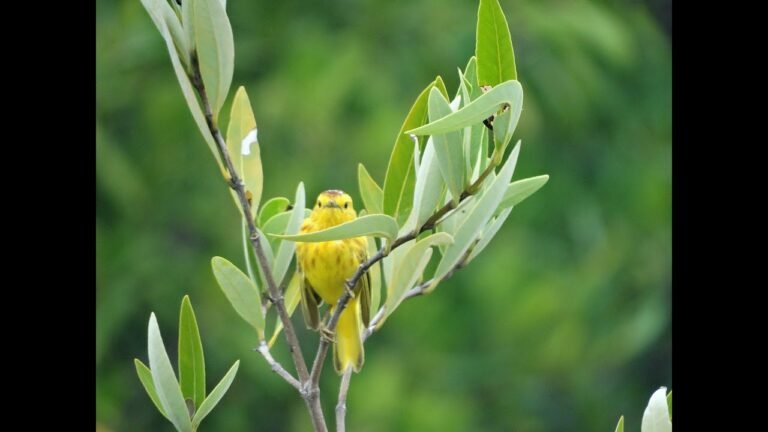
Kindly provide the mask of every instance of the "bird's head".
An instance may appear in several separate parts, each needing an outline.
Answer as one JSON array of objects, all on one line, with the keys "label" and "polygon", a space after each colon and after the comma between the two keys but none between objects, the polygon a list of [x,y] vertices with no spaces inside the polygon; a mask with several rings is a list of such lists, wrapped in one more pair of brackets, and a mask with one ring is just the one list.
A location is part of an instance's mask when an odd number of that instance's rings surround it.
[{"label": "bird's head", "polygon": [[352,220],[356,218],[356,213],[353,206],[352,199],[349,195],[340,190],[328,190],[319,194],[313,208],[311,217],[313,221],[324,227],[330,227]]}]

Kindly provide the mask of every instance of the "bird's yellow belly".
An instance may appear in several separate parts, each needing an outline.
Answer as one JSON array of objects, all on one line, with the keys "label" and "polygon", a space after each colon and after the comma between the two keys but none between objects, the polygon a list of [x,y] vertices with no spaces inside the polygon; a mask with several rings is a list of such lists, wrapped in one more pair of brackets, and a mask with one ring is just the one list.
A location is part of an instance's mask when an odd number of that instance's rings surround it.
[{"label": "bird's yellow belly", "polygon": [[303,271],[310,284],[326,304],[332,305],[336,303],[343,293],[345,280],[352,276],[360,264],[350,242],[352,239],[335,241],[297,244],[297,250]]}]

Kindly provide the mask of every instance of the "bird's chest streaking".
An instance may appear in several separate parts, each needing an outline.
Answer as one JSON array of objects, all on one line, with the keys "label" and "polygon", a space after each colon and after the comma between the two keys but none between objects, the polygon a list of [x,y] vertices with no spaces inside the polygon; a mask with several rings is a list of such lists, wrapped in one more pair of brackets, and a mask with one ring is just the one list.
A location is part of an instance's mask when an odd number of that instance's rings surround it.
[{"label": "bird's chest streaking", "polygon": [[365,247],[359,238],[348,239],[335,241],[297,244],[297,256],[304,273],[314,290],[318,293],[325,303],[332,305],[336,303],[343,293],[345,281],[352,276],[360,264],[359,258],[361,249]]}]

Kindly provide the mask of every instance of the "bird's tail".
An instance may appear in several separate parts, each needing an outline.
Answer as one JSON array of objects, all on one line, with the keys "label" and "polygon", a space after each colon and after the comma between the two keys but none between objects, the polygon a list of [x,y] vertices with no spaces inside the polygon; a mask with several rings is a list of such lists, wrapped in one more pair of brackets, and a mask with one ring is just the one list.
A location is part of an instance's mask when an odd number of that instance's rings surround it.
[{"label": "bird's tail", "polygon": [[334,349],[334,366],[337,373],[342,374],[350,365],[356,373],[363,367],[364,360],[364,353],[361,328],[360,305],[358,298],[352,298],[340,315],[336,330]]}]

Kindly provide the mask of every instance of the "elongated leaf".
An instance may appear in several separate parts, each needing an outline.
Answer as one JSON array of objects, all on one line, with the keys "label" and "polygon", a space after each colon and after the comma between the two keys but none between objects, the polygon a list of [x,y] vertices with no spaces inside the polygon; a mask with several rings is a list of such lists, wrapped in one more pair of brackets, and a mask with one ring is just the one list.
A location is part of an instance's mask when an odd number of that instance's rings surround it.
[{"label": "elongated leaf", "polygon": [[186,71],[180,60],[168,33],[167,27],[160,33],[162,33],[167,45],[173,67],[175,72],[185,100],[186,101],[192,116],[215,159],[222,173],[226,173],[215,143],[209,130],[202,109],[196,98],[195,93]]},{"label": "elongated leaf", "polygon": [[224,7],[220,0],[190,0],[193,6],[194,38],[197,52],[200,71],[213,115],[214,122],[218,118],[218,114],[225,101],[231,84],[234,65],[234,46],[232,29]]},{"label": "elongated leaf", "polygon": [[[409,134],[421,135],[446,133],[479,123],[498,111],[504,104],[508,104],[513,113],[512,119],[518,119],[522,108],[523,96],[522,88],[518,81],[508,81],[497,86],[462,108],[455,112],[428,124],[405,132]],[[507,129],[513,130],[517,122],[512,120]]]},{"label": "elongated leaf", "polygon": [[192,432],[192,426],[183,395],[164,346],[155,315],[151,313],[148,329],[148,349],[150,368],[155,389],[159,400],[168,418],[180,432]]},{"label": "elongated leaf", "polygon": [[205,400],[195,414],[192,423],[196,430],[202,421],[216,406],[229,388],[235,377],[239,367],[239,360],[237,360],[221,380],[211,392],[209,396]]},{"label": "elongated leaf", "polygon": [[510,214],[511,214],[512,208],[506,208],[500,212],[500,214],[490,221],[488,223],[480,235],[479,240],[473,248],[467,261],[470,262],[483,251],[497,233]]},{"label": "elongated leaf", "polygon": [[368,214],[379,214],[383,213],[383,209],[382,205],[383,199],[383,191],[381,188],[370,175],[361,162],[358,166],[358,180],[361,197],[364,205],[367,210]]},{"label": "elongated leaf", "polygon": [[[471,183],[476,178],[479,173],[477,169],[477,161],[481,144],[486,127],[481,122],[472,126],[468,126],[463,129],[463,146],[467,183]],[[471,83],[459,69],[460,82],[459,91],[463,97],[463,106],[467,105],[482,94],[476,82]],[[476,80],[476,60],[473,56],[466,67],[467,71],[471,73],[471,79]]]},{"label": "elongated leaf", "polygon": [[[433,251],[431,248],[425,250],[422,255],[413,257],[415,261],[415,266],[410,274],[408,279],[402,284],[407,289],[413,286],[420,281],[424,271],[432,256]],[[387,319],[402,301],[402,294],[397,298],[393,297],[391,302],[389,295],[384,306],[385,309],[384,316],[378,323],[375,328],[377,329],[381,328]],[[404,255],[407,256],[411,254],[407,253]]]},{"label": "elongated leaf", "polygon": [[[446,184],[454,202],[458,203],[461,194],[464,189],[465,181],[464,153],[461,138],[461,133],[457,131],[444,134],[433,134],[432,137],[434,145],[434,150],[442,177]],[[447,101],[437,89],[431,89],[429,99],[429,116],[431,123],[452,113],[452,110]]]},{"label": "elongated leaf", "polygon": [[403,124],[398,133],[396,139],[388,165],[383,188],[383,212],[395,218],[398,224],[402,224],[409,214],[412,201],[415,178],[415,172],[413,168],[413,143],[411,138],[403,132],[418,127],[427,122],[427,102],[431,88],[437,87],[447,99],[447,91],[441,77],[438,77],[419,94],[405,119]]},{"label": "elongated leaf", "polygon": [[182,64],[187,68],[189,64],[189,50],[180,21],[166,0],[140,0],[147,11],[159,32],[165,37],[165,30],[166,28],[176,49],[176,54],[180,57]]},{"label": "elongated leaf", "polygon": [[[300,299],[300,282],[298,273],[295,271],[286,289],[284,297],[285,305],[288,315],[291,316],[299,303]],[[267,345],[271,348],[276,341],[283,328],[282,321],[278,315],[275,319],[276,323],[272,335]]]},{"label": "elongated leaf", "polygon": [[389,316],[399,305],[402,300],[405,293],[409,289],[421,278],[426,263],[422,263],[421,257],[430,256],[432,246],[447,245],[454,243],[451,234],[440,232],[431,235],[410,245],[407,252],[402,257],[395,267],[392,283],[388,286],[388,290],[386,302],[386,316]]},{"label": "elongated leaf", "polygon": [[[285,234],[288,223],[290,220],[292,212],[288,211],[286,212],[278,213],[265,222],[263,226],[263,231],[266,235],[273,250],[279,250],[282,240],[271,235],[272,234]],[[304,215],[305,219],[311,215],[311,210],[305,208]]]},{"label": "elongated leaf", "polygon": [[247,276],[233,264],[224,258],[216,256],[212,258],[211,262],[214,275],[222,290],[229,301],[238,314],[257,331],[260,339],[264,339],[264,318],[261,306],[259,291],[251,279]]},{"label": "elongated leaf", "polygon": [[624,432],[624,416],[622,415],[619,420],[619,421],[615,430],[615,432]]},{"label": "elongated leaf", "polygon": [[396,237],[398,230],[398,226],[395,220],[390,216],[382,214],[377,214],[373,215],[366,215],[330,228],[305,234],[287,235],[272,235],[285,240],[305,242],[320,242],[344,239],[363,236],[377,236],[387,238],[391,240]]},{"label": "elongated leaf", "polygon": [[480,0],[476,36],[476,54],[478,65],[478,77],[480,85],[489,85],[494,86],[505,81],[517,79],[517,75],[513,49],[508,25],[498,0]]},{"label": "elongated leaf", "polygon": [[197,409],[205,398],[205,366],[203,348],[194,312],[189,297],[185,296],[182,301],[180,313],[178,356],[179,378],[180,384],[184,398],[192,400]]},{"label": "elongated leaf", "polygon": [[520,143],[515,147],[496,178],[488,189],[479,200],[456,231],[453,244],[447,248],[435,272],[434,282],[427,291],[431,291],[453,267],[460,262],[469,248],[476,240],[484,226],[486,226],[502,199],[503,195],[514,172],[520,148]]},{"label": "elongated leaf", "polygon": [[272,198],[265,202],[260,211],[258,217],[258,226],[263,227],[266,222],[275,215],[279,213],[286,212],[288,209],[290,202],[288,198],[282,197],[276,197]]},{"label": "elongated leaf", "polygon": [[541,175],[512,182],[508,187],[500,204],[498,209],[504,209],[515,206],[530,196],[547,183],[549,176],[547,175]]},{"label": "elongated leaf", "polygon": [[672,420],[672,391],[670,391],[670,392],[667,396],[667,402],[669,411],[670,423]]},{"label": "elongated leaf", "polygon": [[[294,255],[295,249],[295,243],[288,241],[282,241],[279,246],[273,269],[273,275],[278,286],[282,285],[283,280],[286,276],[289,267]],[[293,207],[290,218],[283,233],[289,235],[294,235],[298,233],[305,216],[305,192],[303,183],[300,182],[297,188]]]},{"label": "elongated leaf", "polygon": [[259,144],[257,138],[257,127],[255,119],[247,93],[241,85],[235,95],[232,105],[226,139],[227,144],[233,164],[239,172],[245,185],[246,190],[251,193],[251,202],[252,216],[256,216],[262,194],[263,182],[263,175]]},{"label": "elongated leaf", "polygon": [[[191,53],[196,51],[196,43],[194,33],[194,29],[195,25],[194,20],[194,2],[200,0],[188,0],[182,2],[181,9],[182,13],[181,17],[187,48],[191,55]],[[192,68],[190,64],[187,69],[191,76],[192,72]]]},{"label": "elongated leaf", "polygon": [[134,359],[135,366],[137,374],[146,392],[158,410],[165,418],[170,420],[168,416],[165,412],[162,406],[156,391],[150,369],[138,359]]},{"label": "elongated leaf", "polygon": [[413,220],[413,226],[409,227],[409,232],[420,228],[436,210],[441,201],[445,187],[439,164],[435,152],[433,140],[431,136],[427,142],[419,171],[417,176],[414,194],[413,212],[415,213]]},{"label": "elongated leaf", "polygon": [[642,419],[641,432],[671,432],[672,428],[666,396],[666,387],[662,387],[653,393],[645,410]]},{"label": "elongated leaf", "polygon": [[[370,316],[373,317],[376,313],[381,303],[382,274],[381,269],[381,261],[380,261],[371,266],[368,272],[370,278],[371,288]],[[371,257],[377,253],[376,243],[374,237],[368,237],[367,242],[367,256]]]}]

